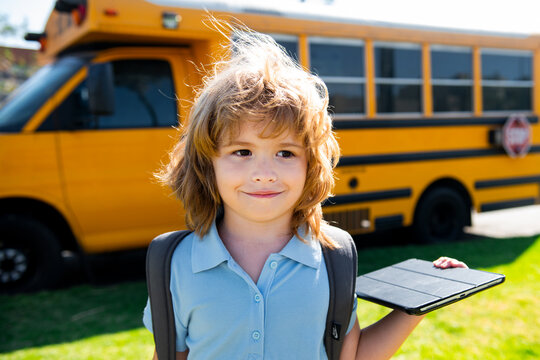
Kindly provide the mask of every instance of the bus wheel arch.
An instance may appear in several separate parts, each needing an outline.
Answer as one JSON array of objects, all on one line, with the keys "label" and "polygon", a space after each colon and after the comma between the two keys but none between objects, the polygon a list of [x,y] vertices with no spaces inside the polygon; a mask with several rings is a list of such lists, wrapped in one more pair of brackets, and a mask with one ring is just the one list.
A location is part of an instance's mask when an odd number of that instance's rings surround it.
[{"label": "bus wheel arch", "polygon": [[429,185],[424,191],[417,202],[414,214],[413,227],[413,234],[418,241],[424,243],[435,243],[451,241],[459,239],[463,233],[463,227],[471,224],[471,211],[472,203],[470,195],[466,188],[457,180],[449,178],[445,178],[436,181]]},{"label": "bus wheel arch", "polygon": [[61,278],[63,268],[62,251],[66,250],[77,252],[79,248],[74,236],[67,222],[60,212],[49,204],[37,200],[25,198],[0,199],[0,259],[0,289],[4,292],[14,292],[33,291],[55,286]]}]

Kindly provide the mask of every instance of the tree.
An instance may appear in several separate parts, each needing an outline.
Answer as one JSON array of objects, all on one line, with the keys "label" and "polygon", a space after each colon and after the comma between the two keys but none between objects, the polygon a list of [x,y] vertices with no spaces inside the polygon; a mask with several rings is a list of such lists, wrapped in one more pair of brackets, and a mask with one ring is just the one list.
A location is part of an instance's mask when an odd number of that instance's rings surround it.
[{"label": "tree", "polygon": [[[17,87],[37,69],[37,67],[33,61],[27,62],[26,58],[16,55],[12,49],[5,47],[7,48],[0,48],[0,101],[4,98]],[[0,37],[22,37],[27,30],[27,22],[26,18],[20,25],[15,25],[10,22],[8,14],[0,14]],[[16,50],[19,51],[27,51],[25,50]]]},{"label": "tree", "polygon": [[9,16],[5,14],[0,14],[0,35],[5,36],[12,36],[16,35],[17,31],[17,27],[9,23]]},{"label": "tree", "polygon": [[9,15],[5,14],[0,14],[0,36],[5,37],[16,37],[20,36],[21,37],[27,32],[28,24],[28,20],[25,18],[21,24],[17,25],[14,24],[9,21]]}]

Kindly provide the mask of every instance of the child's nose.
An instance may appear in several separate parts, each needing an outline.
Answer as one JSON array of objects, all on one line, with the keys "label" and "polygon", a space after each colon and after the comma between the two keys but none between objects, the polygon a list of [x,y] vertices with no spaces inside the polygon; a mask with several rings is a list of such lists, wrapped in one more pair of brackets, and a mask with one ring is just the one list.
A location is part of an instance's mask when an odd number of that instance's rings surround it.
[{"label": "child's nose", "polygon": [[267,182],[272,183],[276,181],[277,179],[277,177],[269,174],[268,175],[264,174],[257,174],[253,177],[253,181],[258,182]]},{"label": "child's nose", "polygon": [[270,162],[268,161],[258,161],[256,167],[253,172],[252,177],[252,181],[257,182],[267,182],[274,183],[277,179],[277,175]]}]

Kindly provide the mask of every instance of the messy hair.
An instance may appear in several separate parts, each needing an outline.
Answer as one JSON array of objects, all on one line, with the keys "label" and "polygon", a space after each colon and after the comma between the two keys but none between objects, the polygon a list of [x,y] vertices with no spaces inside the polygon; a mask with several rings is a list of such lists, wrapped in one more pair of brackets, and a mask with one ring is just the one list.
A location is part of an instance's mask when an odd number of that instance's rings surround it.
[{"label": "messy hair", "polygon": [[304,225],[322,245],[332,248],[337,245],[320,230],[323,222],[321,203],[330,195],[334,185],[334,168],[340,154],[338,145],[333,132],[331,119],[327,111],[328,101],[328,90],[321,79],[305,71],[286,54],[285,50],[269,36],[243,29],[234,31],[228,45],[228,59],[214,63],[214,72],[205,78],[191,109],[187,125],[182,128],[181,138],[170,154],[170,161],[157,176],[161,182],[171,187],[174,193],[182,202],[185,209],[186,225],[201,236],[207,233],[222,210],[222,202],[217,186],[212,160],[218,155],[220,142],[237,134],[242,122],[251,121],[261,125],[261,137],[277,137],[289,131],[298,137],[306,149],[307,161],[306,181],[301,195],[294,207],[291,223],[291,232],[299,237],[298,229]]}]

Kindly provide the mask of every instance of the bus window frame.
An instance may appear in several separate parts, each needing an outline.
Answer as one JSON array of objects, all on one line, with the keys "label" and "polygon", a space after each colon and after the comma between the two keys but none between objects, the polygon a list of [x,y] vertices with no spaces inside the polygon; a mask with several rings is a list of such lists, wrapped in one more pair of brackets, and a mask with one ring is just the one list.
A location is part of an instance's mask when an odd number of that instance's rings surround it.
[{"label": "bus window frame", "polygon": [[314,71],[312,62],[310,44],[317,44],[339,45],[350,46],[361,46],[363,49],[363,57],[362,61],[364,62],[363,77],[353,76],[326,76],[317,74],[326,84],[330,83],[339,84],[359,84],[363,85],[364,96],[364,113],[354,112],[346,113],[344,112],[331,114],[334,120],[350,120],[363,119],[367,117],[367,111],[368,107],[367,94],[368,91],[367,86],[366,51],[366,43],[364,39],[341,37],[319,36],[308,36],[307,43],[310,57],[309,61],[310,65],[310,71]]},{"label": "bus window frame", "polygon": [[[424,87],[424,82],[423,71],[425,64],[423,63],[422,52],[422,44],[413,42],[378,41],[373,41],[373,74],[375,106],[375,115],[379,118],[416,118],[424,116],[426,109],[426,105],[424,102],[423,94],[425,90]],[[419,73],[420,77],[418,78],[385,78],[377,77],[377,66],[376,51],[378,47],[395,49],[418,50],[420,55]],[[419,97],[420,107],[420,111],[416,112],[379,112],[377,106],[378,94],[377,89],[377,85],[420,85],[420,92]]]},{"label": "bus window frame", "polygon": [[[479,53],[481,64],[480,89],[482,92],[482,113],[487,116],[494,115],[507,115],[515,113],[521,113],[526,115],[530,115],[534,113],[534,93],[535,89],[534,82],[534,57],[535,55],[533,50],[513,49],[509,49],[485,47],[480,47]],[[531,75],[530,80],[487,80],[483,79],[483,70],[482,55],[485,54],[489,55],[512,56],[526,56],[530,58],[531,64]],[[486,110],[484,104],[485,101],[483,93],[484,86],[488,87],[525,88],[530,89],[531,95],[531,109],[496,110]]]},{"label": "bus window frame", "polygon": [[[429,44],[430,59],[432,60],[432,51],[438,51],[462,53],[470,55],[471,65],[471,79],[451,79],[433,78],[433,63],[431,63],[431,71],[430,75],[431,89],[431,93],[433,105],[432,114],[433,117],[460,116],[471,116],[474,111],[474,51],[473,47],[463,46],[457,46],[438,44]],[[433,86],[435,86],[470,86],[471,92],[471,111],[435,111],[434,96]]]}]

